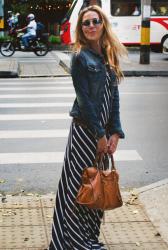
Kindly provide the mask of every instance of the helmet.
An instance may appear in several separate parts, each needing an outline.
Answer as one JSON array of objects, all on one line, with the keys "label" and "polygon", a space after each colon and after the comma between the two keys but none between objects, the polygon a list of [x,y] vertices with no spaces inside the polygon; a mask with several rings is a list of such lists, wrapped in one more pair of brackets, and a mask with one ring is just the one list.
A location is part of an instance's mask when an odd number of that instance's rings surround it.
[{"label": "helmet", "polygon": [[29,14],[26,19],[28,20],[26,21],[31,21],[35,19],[35,15],[33,14]]},{"label": "helmet", "polygon": [[11,10],[7,12],[8,16],[11,17],[13,13]]}]

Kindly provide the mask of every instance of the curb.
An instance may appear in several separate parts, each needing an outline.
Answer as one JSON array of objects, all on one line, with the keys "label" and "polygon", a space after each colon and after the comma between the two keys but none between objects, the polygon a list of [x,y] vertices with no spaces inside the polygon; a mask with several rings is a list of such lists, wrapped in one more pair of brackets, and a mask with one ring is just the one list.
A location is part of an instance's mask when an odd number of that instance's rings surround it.
[{"label": "curb", "polygon": [[[123,69],[124,76],[129,77],[138,77],[142,76],[153,77],[157,76],[166,77],[168,76],[168,70],[136,70],[129,70]],[[70,74],[70,60],[69,56],[65,53],[61,51],[52,54],[58,59],[60,65],[66,70],[66,72]]]},{"label": "curb", "polygon": [[146,192],[150,190],[152,190],[156,188],[159,188],[160,187],[168,184],[168,178],[164,179],[160,181],[153,183],[143,187],[138,188],[137,190],[139,194]]},{"label": "curb", "polygon": [[137,77],[143,76],[152,77],[156,76],[167,77],[168,75],[168,71],[136,71],[132,70],[134,71],[129,71],[123,70],[124,76],[129,77],[134,77],[132,76]]},{"label": "curb", "polygon": [[161,236],[164,241],[168,244],[168,236],[167,232],[168,224],[168,217],[167,213],[168,207],[168,199],[167,195],[168,187],[168,178],[163,180],[162,180],[141,188],[137,189],[138,193],[139,200],[143,207],[150,220]]},{"label": "curb", "polygon": [[[156,76],[167,77],[168,75],[168,71],[142,71],[130,70],[132,71],[123,70],[123,72],[124,76],[129,77],[138,77],[143,76],[152,77]],[[69,63],[67,66],[67,63],[60,59],[59,65],[60,64],[66,71],[66,72],[70,74],[70,70]]]},{"label": "curb", "polygon": [[18,70],[17,72],[15,71],[0,71],[0,78],[18,78],[19,77]]},{"label": "curb", "polygon": [[[7,60],[2,61],[6,63],[7,61],[7,65],[5,66],[6,67],[2,66],[2,70],[0,70],[0,78],[18,78],[19,76],[19,66],[17,60],[13,60],[12,58],[9,62],[9,59]],[[7,67],[7,71],[6,69]]]}]

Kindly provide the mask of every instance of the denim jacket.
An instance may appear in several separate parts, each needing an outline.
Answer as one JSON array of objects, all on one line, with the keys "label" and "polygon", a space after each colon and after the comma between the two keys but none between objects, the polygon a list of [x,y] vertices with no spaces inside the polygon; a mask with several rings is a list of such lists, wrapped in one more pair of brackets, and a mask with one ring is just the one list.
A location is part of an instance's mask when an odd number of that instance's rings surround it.
[{"label": "denim jacket", "polygon": [[[70,112],[70,116],[82,119],[87,125],[90,130],[97,139],[101,138],[102,136],[106,134],[105,128],[100,125],[100,120],[102,104],[105,90],[106,72],[106,67],[104,63],[103,57],[91,49],[85,48],[80,51],[80,53],[73,55],[71,65],[71,72],[74,88],[75,88],[76,96],[72,109]],[[115,133],[119,133],[120,139],[125,137],[121,127],[120,119],[119,104],[119,94],[117,80],[116,76],[114,71],[110,70],[111,84],[111,91],[113,100],[112,103],[112,108],[110,112],[110,115],[108,127],[110,136]]]}]

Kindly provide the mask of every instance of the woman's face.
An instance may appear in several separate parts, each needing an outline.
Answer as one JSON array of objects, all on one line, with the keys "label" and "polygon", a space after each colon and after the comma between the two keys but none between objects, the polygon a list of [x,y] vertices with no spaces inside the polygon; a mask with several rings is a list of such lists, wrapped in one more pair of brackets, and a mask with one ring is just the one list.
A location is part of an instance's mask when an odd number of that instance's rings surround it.
[{"label": "woman's face", "polygon": [[103,26],[102,21],[99,16],[97,12],[93,11],[89,11],[85,13],[82,20],[82,30],[85,37],[88,41],[92,41],[96,42],[99,41],[102,35],[103,31]]}]

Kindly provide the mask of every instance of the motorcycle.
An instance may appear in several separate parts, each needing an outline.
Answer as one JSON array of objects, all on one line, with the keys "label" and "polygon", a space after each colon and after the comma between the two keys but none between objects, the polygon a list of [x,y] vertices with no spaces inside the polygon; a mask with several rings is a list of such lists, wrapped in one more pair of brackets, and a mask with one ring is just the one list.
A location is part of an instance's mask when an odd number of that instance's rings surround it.
[{"label": "motorcycle", "polygon": [[15,52],[16,51],[30,52],[34,52],[37,56],[44,56],[48,53],[49,49],[48,44],[45,33],[40,36],[34,38],[29,40],[29,48],[27,49],[24,48],[22,44],[21,38],[23,34],[24,33],[18,33],[16,29],[12,29],[9,33],[10,39],[2,43],[0,47],[0,52],[3,56],[7,57],[11,57]]}]

